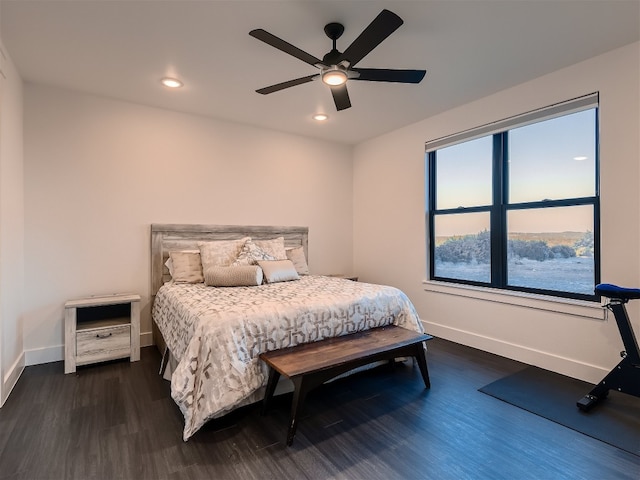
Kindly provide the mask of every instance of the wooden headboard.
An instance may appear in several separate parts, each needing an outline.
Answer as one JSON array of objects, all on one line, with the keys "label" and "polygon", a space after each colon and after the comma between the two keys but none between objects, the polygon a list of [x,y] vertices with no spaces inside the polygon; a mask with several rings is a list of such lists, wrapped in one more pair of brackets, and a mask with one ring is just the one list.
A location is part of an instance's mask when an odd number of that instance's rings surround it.
[{"label": "wooden headboard", "polygon": [[181,224],[151,224],[151,301],[155,298],[156,293],[163,284],[170,279],[169,273],[165,263],[169,256],[170,251],[175,250],[198,249],[197,243],[203,241],[225,240],[241,238],[247,236],[257,239],[270,239],[280,237],[284,237],[286,247],[303,246],[308,259],[308,227],[301,227],[223,225]]}]

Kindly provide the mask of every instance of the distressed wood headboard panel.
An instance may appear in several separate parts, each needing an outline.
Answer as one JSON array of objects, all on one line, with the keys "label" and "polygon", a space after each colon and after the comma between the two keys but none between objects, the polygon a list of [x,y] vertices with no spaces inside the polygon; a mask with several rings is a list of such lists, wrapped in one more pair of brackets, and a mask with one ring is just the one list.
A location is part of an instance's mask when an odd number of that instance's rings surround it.
[{"label": "distressed wood headboard panel", "polygon": [[286,247],[303,246],[308,259],[308,227],[290,226],[258,226],[224,225],[182,224],[151,224],[151,297],[152,301],[161,286],[170,279],[169,273],[165,263],[169,256],[169,252],[175,250],[198,249],[198,242],[204,241],[227,240],[241,238],[247,236],[257,239],[270,239],[280,237],[284,237]]}]

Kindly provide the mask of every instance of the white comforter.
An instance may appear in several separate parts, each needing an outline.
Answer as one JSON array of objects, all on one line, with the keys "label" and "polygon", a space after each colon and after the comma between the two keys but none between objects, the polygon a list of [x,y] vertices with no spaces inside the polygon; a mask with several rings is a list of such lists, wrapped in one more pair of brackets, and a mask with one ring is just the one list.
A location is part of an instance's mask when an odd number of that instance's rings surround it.
[{"label": "white comforter", "polygon": [[250,287],[215,288],[199,284],[166,284],[158,291],[153,307],[152,315],[178,364],[171,381],[171,394],[185,417],[183,437],[186,442],[209,419],[218,417],[239,406],[259,400],[259,391],[266,383],[268,368],[258,357],[262,352],[356,332],[375,327],[393,324],[422,333],[422,326],[414,307],[404,293],[396,288],[351,281],[332,277],[304,276],[300,280]]}]

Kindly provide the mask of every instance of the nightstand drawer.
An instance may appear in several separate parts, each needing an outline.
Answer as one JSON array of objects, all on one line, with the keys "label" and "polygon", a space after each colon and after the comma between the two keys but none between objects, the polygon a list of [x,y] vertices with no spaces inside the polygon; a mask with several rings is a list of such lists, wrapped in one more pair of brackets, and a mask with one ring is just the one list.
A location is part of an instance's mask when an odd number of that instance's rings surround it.
[{"label": "nightstand drawer", "polygon": [[119,325],[112,327],[94,329],[78,330],[76,334],[76,364],[80,365],[131,356],[131,330],[130,325]]}]

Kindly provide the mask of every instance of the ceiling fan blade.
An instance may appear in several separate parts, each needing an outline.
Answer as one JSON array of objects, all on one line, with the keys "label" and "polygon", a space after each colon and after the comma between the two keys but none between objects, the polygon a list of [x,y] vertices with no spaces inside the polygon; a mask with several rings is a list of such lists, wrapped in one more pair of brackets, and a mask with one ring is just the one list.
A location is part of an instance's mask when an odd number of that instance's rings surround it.
[{"label": "ceiling fan blade", "polygon": [[268,32],[262,29],[254,29],[248,33],[255,38],[264,42],[311,65],[315,66],[318,64],[324,65],[322,61],[315,57]]},{"label": "ceiling fan blade", "polygon": [[351,103],[347,89],[346,84],[342,84],[344,85],[333,87],[330,86],[334,101],[337,111],[343,110],[351,107]]},{"label": "ceiling fan blade", "polygon": [[353,68],[352,71],[359,73],[359,77],[354,77],[353,80],[359,80],[383,82],[413,83],[415,84],[419,83],[424,77],[426,73],[426,70],[413,70],[391,69],[359,68]]},{"label": "ceiling fan blade", "polygon": [[287,88],[306,83],[313,81],[317,77],[319,77],[319,73],[299,78],[276,84],[256,90],[256,92],[264,95],[276,92]]},{"label": "ceiling fan blade", "polygon": [[348,60],[352,67],[368,54],[398,28],[403,24],[403,20],[399,16],[392,12],[385,9],[377,16],[341,55],[340,60]]}]

